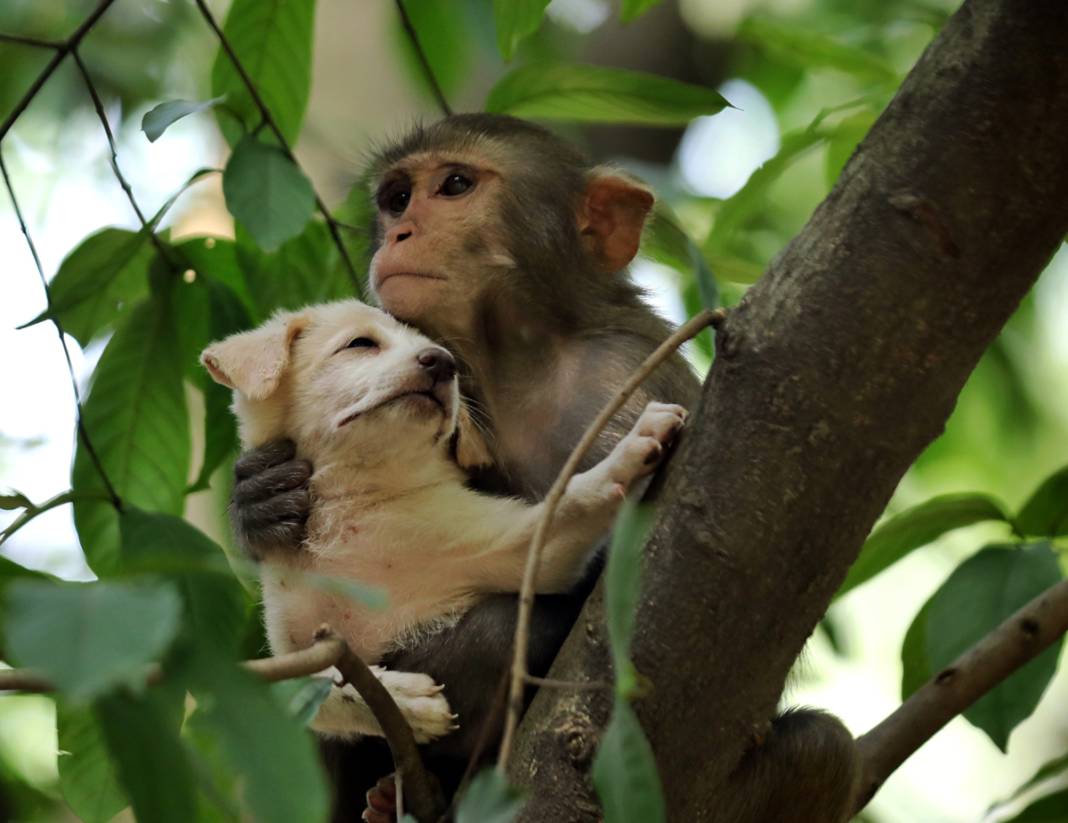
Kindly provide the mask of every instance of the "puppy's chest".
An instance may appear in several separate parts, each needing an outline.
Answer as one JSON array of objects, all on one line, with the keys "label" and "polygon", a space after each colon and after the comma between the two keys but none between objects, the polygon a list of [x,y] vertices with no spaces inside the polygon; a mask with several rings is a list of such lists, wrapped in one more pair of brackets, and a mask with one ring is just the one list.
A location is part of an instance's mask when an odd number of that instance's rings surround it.
[{"label": "puppy's chest", "polygon": [[[328,625],[346,639],[355,652],[368,662],[374,662],[416,628],[439,621],[471,604],[470,598],[441,579],[441,557],[425,543],[428,536],[412,528],[383,528],[381,523],[352,521],[327,528],[313,520],[308,527],[313,538],[292,562],[267,564],[263,577],[263,592],[267,631],[272,650],[276,654],[306,647],[322,624]],[[377,607],[360,596],[362,591],[372,590],[378,599],[385,595],[385,607]]]}]

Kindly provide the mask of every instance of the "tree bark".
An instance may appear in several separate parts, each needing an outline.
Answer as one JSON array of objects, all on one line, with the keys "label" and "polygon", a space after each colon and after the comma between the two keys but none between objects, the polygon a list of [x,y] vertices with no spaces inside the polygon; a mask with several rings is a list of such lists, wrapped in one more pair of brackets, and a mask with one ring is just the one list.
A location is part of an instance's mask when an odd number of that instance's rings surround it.
[{"label": "tree bark", "polygon": [[[847,166],[829,196],[719,330],[717,356],[697,411],[666,474],[657,526],[649,543],[632,655],[637,669],[653,683],[649,694],[634,704],[657,758],[672,821],[713,821],[717,798],[732,790],[727,779],[747,745],[773,714],[788,672],[905,470],[942,429],[969,374],[1068,232],[1068,4],[1061,0],[970,0],[928,48]],[[512,779],[531,790],[524,821],[595,822],[602,816],[586,774],[611,705],[605,693],[542,690],[524,720],[511,766]],[[597,588],[550,675],[565,681],[604,680],[609,667],[601,591]]]}]

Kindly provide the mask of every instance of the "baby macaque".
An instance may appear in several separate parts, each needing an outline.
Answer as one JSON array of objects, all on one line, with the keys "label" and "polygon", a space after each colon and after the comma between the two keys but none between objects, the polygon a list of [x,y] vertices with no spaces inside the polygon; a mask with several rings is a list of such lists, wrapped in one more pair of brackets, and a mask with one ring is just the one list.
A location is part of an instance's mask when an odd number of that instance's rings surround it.
[{"label": "baby macaque", "polygon": [[[376,664],[387,654],[452,623],[488,593],[519,591],[529,545],[545,506],[473,491],[451,453],[453,438],[479,438],[462,413],[455,360],[448,351],[379,310],[351,300],[278,314],[262,327],[213,343],[201,356],[214,380],[233,389],[242,442],[248,448],[287,436],[318,468],[311,482],[314,503],[302,552],[272,555],[262,566],[262,585],[268,640],[275,655],[309,647],[319,626],[329,624],[363,660]],[[571,479],[551,525],[537,579],[538,593],[566,592],[579,581],[596,539],[609,528],[630,485],[653,470],[686,416],[680,406],[650,403],[634,427],[601,462]],[[453,718],[441,688],[426,673],[377,669],[376,674],[391,693],[421,743],[453,731]],[[335,686],[312,724],[318,732],[342,738],[382,734],[377,722],[354,688]],[[357,582],[386,592],[387,608],[377,609],[318,585],[311,576]]]}]

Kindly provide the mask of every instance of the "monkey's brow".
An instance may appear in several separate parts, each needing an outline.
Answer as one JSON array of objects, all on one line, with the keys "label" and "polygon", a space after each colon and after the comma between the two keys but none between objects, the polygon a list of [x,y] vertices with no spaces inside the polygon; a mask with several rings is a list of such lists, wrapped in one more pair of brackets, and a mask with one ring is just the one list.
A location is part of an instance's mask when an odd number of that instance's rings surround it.
[{"label": "monkey's brow", "polygon": [[390,167],[382,177],[382,186],[399,178],[411,178],[417,171],[424,170],[436,172],[448,169],[459,169],[471,172],[482,170],[493,171],[489,163],[484,161],[480,157],[477,163],[473,163],[468,159],[462,159],[448,155],[416,155],[404,159]]}]

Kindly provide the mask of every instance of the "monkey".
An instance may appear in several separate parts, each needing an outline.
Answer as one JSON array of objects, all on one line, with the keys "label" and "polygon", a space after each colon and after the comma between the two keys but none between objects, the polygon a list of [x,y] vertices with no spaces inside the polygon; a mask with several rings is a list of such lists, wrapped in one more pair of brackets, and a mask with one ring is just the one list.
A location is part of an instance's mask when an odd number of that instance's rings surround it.
[{"label": "monkey", "polygon": [[[460,363],[461,389],[484,431],[485,449],[467,463],[474,487],[536,500],[544,496],[584,429],[639,363],[670,334],[670,325],[654,313],[627,274],[655,199],[650,189],[628,175],[590,162],[578,149],[539,125],[501,114],[456,114],[413,130],[377,150],[367,169],[374,209],[369,280],[375,301],[386,311],[449,348]],[[426,673],[444,685],[461,729],[423,748],[426,761],[449,792],[455,789],[472,754],[491,756],[503,722],[502,702],[495,700],[510,661],[516,614],[516,596],[498,595],[479,602],[451,626],[391,655],[387,666]],[[734,778],[745,781],[738,809],[724,811],[724,822],[787,821],[837,823],[848,815],[857,770],[852,737],[837,719],[819,712],[793,711],[780,716],[739,766]],[[309,506],[307,486],[312,467],[294,455],[292,445],[280,442],[243,455],[236,464],[232,516],[236,538],[254,558],[271,551],[298,551]],[[606,428],[579,468],[586,469],[605,456],[652,398],[693,408],[701,385],[677,353],[658,368]],[[533,675],[545,674],[600,572],[597,565],[570,594],[537,597],[532,623],[528,667]],[[358,820],[364,805],[352,769],[363,770],[365,782],[389,772],[388,756],[363,744],[327,756],[337,789],[334,821]],[[388,798],[371,793],[365,820],[389,821]],[[797,817],[811,807],[813,797],[822,810],[814,817]]]}]

